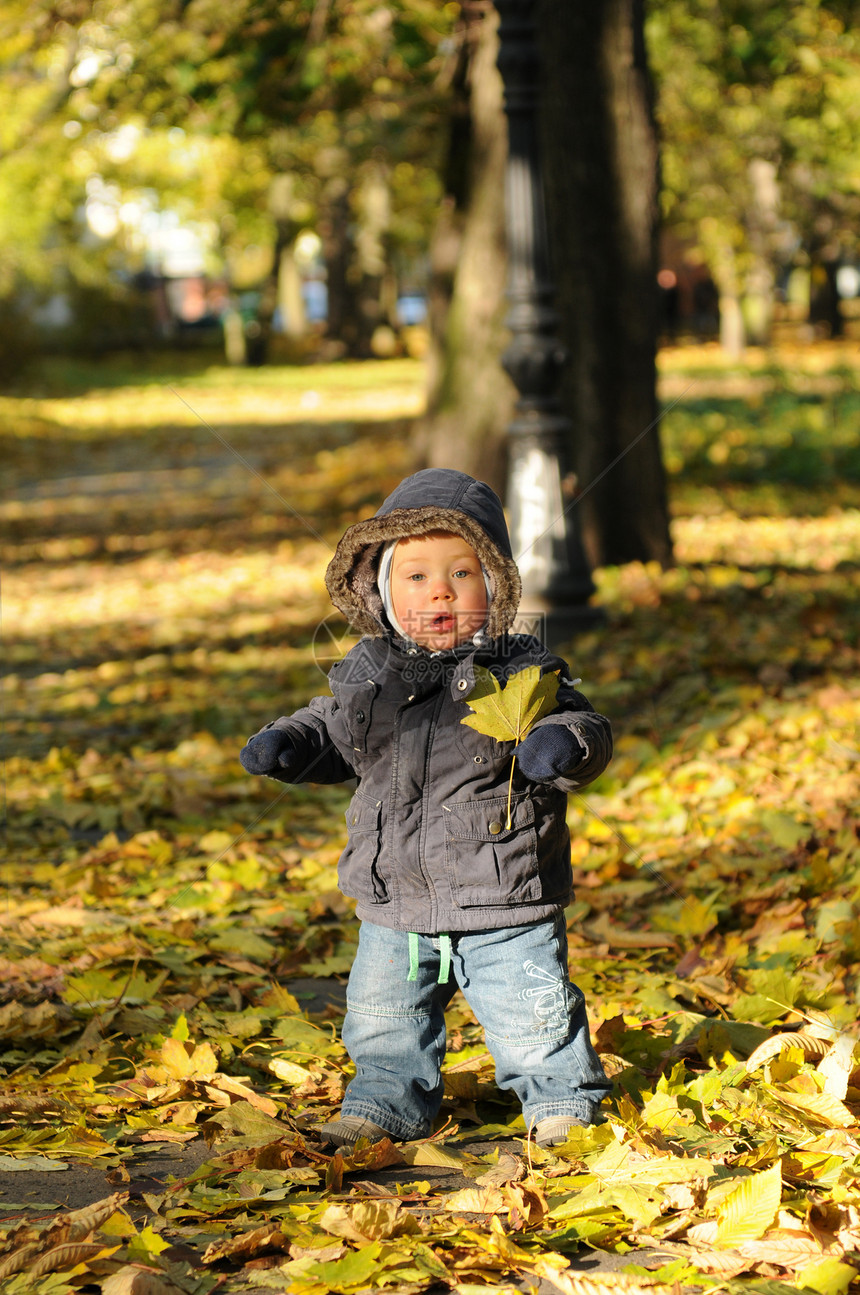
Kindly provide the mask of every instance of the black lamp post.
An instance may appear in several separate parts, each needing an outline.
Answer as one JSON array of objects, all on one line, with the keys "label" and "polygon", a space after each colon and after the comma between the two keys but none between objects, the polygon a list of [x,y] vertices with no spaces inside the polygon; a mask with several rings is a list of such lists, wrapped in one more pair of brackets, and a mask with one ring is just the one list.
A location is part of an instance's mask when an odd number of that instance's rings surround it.
[{"label": "black lamp post", "polygon": [[601,613],[587,602],[595,589],[579,535],[576,506],[561,493],[570,423],[556,393],[567,352],[558,335],[559,315],[554,309],[536,117],[539,88],[539,69],[535,27],[536,0],[495,0],[500,19],[498,64],[504,86],[509,145],[505,184],[509,315],[505,321],[513,337],[500,360],[519,391],[515,414],[509,428],[508,506],[513,549],[523,580],[522,612],[527,620],[543,617],[547,639],[558,642],[601,620]]}]

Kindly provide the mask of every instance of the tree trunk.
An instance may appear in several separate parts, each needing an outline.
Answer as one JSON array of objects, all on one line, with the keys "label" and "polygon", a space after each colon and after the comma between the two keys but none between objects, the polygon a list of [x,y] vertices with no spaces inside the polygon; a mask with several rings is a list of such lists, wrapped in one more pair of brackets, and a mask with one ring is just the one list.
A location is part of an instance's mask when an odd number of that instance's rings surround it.
[{"label": "tree trunk", "polygon": [[291,247],[294,235],[291,213],[293,198],[293,182],[290,174],[278,173],[273,178],[270,186],[268,204],[275,228],[275,241],[270,272],[262,288],[256,320],[251,322],[245,329],[246,362],[250,364],[263,364],[268,357],[272,336],[274,315],[280,301],[282,263],[285,255]]},{"label": "tree trunk", "polygon": [[827,336],[837,338],[844,335],[844,321],[842,316],[836,278],[838,261],[831,255],[813,253],[812,283],[810,300],[809,323],[825,327]]},{"label": "tree trunk", "polygon": [[731,359],[741,359],[746,343],[746,328],[740,298],[735,290],[719,292],[719,337],[721,347]]},{"label": "tree trunk", "polygon": [[318,227],[322,245],[322,253],[326,268],[327,300],[326,338],[338,348],[340,354],[351,353],[357,337],[355,294],[348,275],[353,256],[349,187],[345,180],[338,178],[329,182],[324,194]]},{"label": "tree trunk", "polygon": [[642,560],[672,562],[664,473],[659,444],[656,387],[656,340],[660,321],[657,278],[658,154],[650,80],[645,58],[642,0],[605,0],[600,5],[571,4],[569,0],[540,0],[538,21],[543,92],[541,105],[550,242],[555,266],[563,337],[571,354],[563,379],[563,397],[573,424],[571,458],[576,470],[582,540],[592,566]]},{"label": "tree trunk", "polygon": [[506,265],[504,211],[504,175],[508,133],[502,103],[502,84],[496,65],[498,49],[498,17],[492,6],[477,0],[465,0],[462,53],[454,84],[454,103],[444,199],[431,250],[431,278],[428,307],[430,338],[427,415],[416,431],[416,451],[425,465],[452,467],[471,473],[503,493],[506,476],[506,428],[513,411],[514,390],[498,362],[507,338],[504,326]]},{"label": "tree trunk", "polygon": [[384,321],[382,298],[384,281],[387,270],[387,247],[391,216],[389,179],[386,168],[378,163],[367,168],[358,191],[358,221],[354,240],[355,248],[354,276],[357,283],[356,297],[357,313],[356,318],[357,334],[353,354],[366,358],[374,353],[374,340],[377,330]]},{"label": "tree trunk", "polygon": [[751,345],[764,346],[770,344],[774,311],[776,278],[774,259],[774,246],[779,220],[779,189],[776,176],[776,167],[765,158],[753,158],[748,168],[752,198],[747,220],[749,249],[752,255],[752,263],[747,273],[744,306],[744,318],[747,340]]},{"label": "tree trunk", "polygon": [[295,238],[281,250],[278,280],[277,294],[283,332],[296,342],[306,336],[308,331],[307,315],[302,290],[301,275],[295,258]]},{"label": "tree trunk", "polygon": [[720,243],[710,248],[708,257],[713,279],[718,292],[719,338],[721,347],[730,358],[737,359],[742,355],[746,342],[746,330],[741,301],[740,279],[733,250],[727,243]]}]

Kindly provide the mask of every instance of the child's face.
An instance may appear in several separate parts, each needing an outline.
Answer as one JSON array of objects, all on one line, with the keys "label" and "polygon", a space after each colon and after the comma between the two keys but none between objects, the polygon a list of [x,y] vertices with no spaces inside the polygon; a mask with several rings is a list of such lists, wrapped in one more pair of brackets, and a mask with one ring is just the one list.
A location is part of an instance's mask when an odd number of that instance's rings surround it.
[{"label": "child's face", "polygon": [[480,561],[471,546],[458,535],[445,532],[436,532],[400,541],[395,548],[392,563],[390,585],[395,616],[408,636],[421,646],[433,650],[446,650],[468,640],[485,624],[487,609],[487,593]]}]

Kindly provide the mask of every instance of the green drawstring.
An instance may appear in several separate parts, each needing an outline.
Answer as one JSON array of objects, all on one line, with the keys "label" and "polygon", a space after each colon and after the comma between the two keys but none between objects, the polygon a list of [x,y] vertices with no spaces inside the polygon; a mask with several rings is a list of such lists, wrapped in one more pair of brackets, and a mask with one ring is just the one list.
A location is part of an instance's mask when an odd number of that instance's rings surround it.
[{"label": "green drawstring", "polygon": [[440,965],[437,983],[443,985],[448,983],[451,961],[451,937],[447,934],[440,934],[439,938],[440,958]]},{"label": "green drawstring", "polygon": [[409,971],[407,981],[417,981],[419,963],[419,952],[418,937],[417,933],[409,932],[408,935],[409,960]]},{"label": "green drawstring", "polygon": [[[451,939],[449,934],[439,934],[440,967],[437,980],[437,984],[448,984],[451,962]],[[419,943],[417,933],[409,932],[408,937],[409,963],[408,981],[417,981],[419,965]]]}]

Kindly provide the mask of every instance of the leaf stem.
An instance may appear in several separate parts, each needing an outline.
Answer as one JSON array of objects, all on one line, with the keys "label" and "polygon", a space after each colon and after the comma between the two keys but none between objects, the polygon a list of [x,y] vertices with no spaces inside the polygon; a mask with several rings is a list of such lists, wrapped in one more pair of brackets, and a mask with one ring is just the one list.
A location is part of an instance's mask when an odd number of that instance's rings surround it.
[{"label": "leaf stem", "polygon": [[507,805],[507,815],[506,830],[510,830],[512,825],[511,807],[512,797],[512,786],[516,757],[512,756],[511,772],[509,781]]}]

